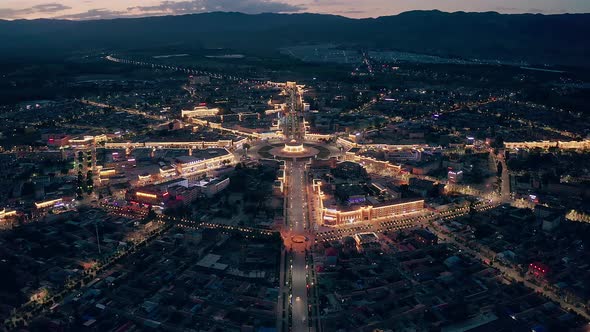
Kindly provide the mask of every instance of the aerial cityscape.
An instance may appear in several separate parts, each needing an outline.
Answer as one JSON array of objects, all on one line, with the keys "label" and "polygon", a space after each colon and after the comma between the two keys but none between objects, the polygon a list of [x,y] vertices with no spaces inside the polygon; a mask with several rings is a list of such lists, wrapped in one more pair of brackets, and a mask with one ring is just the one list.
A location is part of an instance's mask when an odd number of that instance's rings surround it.
[{"label": "aerial cityscape", "polygon": [[0,224],[0,331],[237,331],[244,332],[439,331],[444,332],[531,331],[535,332],[590,331],[590,42],[590,4],[583,1],[415,1],[346,0],[340,1],[207,0],[187,1],[27,1],[0,3]]}]

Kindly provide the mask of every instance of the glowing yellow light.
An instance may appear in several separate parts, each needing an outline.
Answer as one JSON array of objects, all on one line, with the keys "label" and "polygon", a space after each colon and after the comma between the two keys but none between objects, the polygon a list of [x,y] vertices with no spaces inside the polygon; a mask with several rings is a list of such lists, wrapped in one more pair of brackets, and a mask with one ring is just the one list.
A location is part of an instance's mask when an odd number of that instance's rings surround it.
[{"label": "glowing yellow light", "polygon": [[137,191],[136,196],[141,197],[156,199],[157,197],[157,195],[153,194],[138,192]]}]

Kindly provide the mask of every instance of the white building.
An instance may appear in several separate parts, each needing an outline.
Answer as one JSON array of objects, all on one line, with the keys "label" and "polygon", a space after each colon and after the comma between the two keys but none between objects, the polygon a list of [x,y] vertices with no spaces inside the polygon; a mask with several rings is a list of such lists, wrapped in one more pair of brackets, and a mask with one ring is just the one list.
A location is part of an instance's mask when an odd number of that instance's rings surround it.
[{"label": "white building", "polygon": [[202,188],[202,192],[205,196],[210,197],[212,197],[218,193],[222,191],[228,187],[230,183],[230,178],[225,178],[227,179],[213,179],[209,181],[203,181],[199,182],[198,186]]},{"label": "white building", "polygon": [[234,163],[234,156],[228,150],[221,148],[210,148],[212,149],[197,150],[193,150],[192,156],[183,156],[175,158],[177,172],[182,176],[190,176],[216,169],[226,165]]},{"label": "white building", "polygon": [[219,110],[218,108],[209,108],[206,106],[198,106],[191,110],[182,110],[181,113],[181,117],[196,118],[203,117],[214,116],[218,114]]}]

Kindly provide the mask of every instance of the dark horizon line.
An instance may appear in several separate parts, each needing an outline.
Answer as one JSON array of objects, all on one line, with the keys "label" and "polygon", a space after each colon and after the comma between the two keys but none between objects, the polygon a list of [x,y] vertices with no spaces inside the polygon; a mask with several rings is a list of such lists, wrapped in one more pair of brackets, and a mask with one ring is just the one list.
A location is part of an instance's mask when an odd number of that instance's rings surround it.
[{"label": "dark horizon line", "polygon": [[430,10],[412,10],[401,12],[397,14],[379,16],[375,17],[369,17],[357,18],[344,16],[339,14],[306,12],[297,12],[293,13],[287,12],[275,12],[247,13],[236,11],[217,11],[193,13],[173,14],[169,13],[158,15],[159,14],[147,15],[133,15],[109,18],[83,19],[51,18],[42,18],[28,19],[24,18],[10,19],[4,19],[0,18],[0,21],[7,22],[20,22],[49,21],[87,22],[98,21],[126,20],[135,19],[143,19],[161,17],[177,17],[216,14],[238,14],[247,16],[270,15],[307,15],[330,16],[338,17],[350,20],[360,21],[365,20],[375,20],[383,18],[392,17],[413,13],[430,13],[453,14],[493,14],[507,16],[560,16],[569,15],[573,16],[582,15],[589,15],[590,12],[541,13],[526,12],[518,13],[502,13],[495,11],[445,11],[436,9]]}]

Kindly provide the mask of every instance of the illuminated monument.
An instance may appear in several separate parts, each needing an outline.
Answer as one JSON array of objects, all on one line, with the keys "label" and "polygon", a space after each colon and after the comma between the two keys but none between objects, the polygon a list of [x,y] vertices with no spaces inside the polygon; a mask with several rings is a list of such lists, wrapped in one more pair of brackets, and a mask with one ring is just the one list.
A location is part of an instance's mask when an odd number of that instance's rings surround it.
[{"label": "illuminated monument", "polygon": [[288,153],[292,153],[296,154],[305,152],[304,144],[294,139],[290,141],[285,143],[285,145],[283,149],[284,152]]}]

